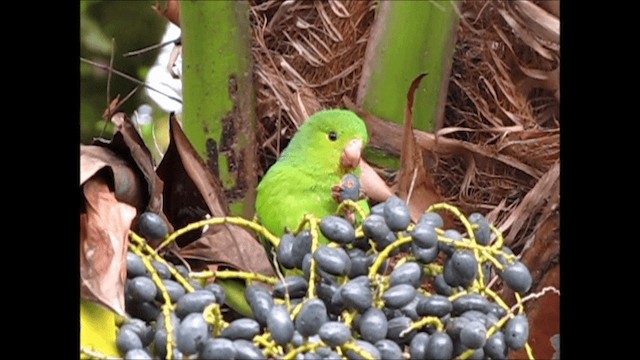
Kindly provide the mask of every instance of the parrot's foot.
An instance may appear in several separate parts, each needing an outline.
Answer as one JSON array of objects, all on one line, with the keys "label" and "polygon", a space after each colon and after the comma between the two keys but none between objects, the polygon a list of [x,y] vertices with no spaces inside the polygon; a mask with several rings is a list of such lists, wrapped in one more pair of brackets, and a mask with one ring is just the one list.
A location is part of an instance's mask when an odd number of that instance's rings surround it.
[{"label": "parrot's foot", "polygon": [[333,185],[331,189],[332,191],[332,197],[337,203],[341,203],[342,201],[342,195],[343,189],[341,185]]},{"label": "parrot's foot", "polygon": [[[343,197],[343,187],[339,185],[335,185],[333,186],[332,187],[332,196],[336,202],[340,204],[344,200]],[[344,208],[342,215],[343,217],[353,225],[354,224],[356,219],[354,210],[350,208]]]},{"label": "parrot's foot", "polygon": [[366,200],[368,199],[367,195],[360,188],[356,196],[351,195],[353,194],[348,194],[348,196],[345,196],[345,188],[340,185],[333,185],[331,189],[332,191],[332,197],[337,203],[341,203],[345,200],[351,200],[355,201]]}]

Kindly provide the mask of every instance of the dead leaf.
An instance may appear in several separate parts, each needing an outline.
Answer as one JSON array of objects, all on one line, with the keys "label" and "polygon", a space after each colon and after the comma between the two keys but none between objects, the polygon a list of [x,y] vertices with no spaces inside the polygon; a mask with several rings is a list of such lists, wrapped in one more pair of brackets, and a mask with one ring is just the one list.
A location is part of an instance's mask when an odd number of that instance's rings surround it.
[{"label": "dead leaf", "polygon": [[[205,219],[207,215],[214,217],[228,216],[229,210],[220,184],[187,139],[173,114],[170,119],[170,144],[160,165],[156,171],[165,183],[164,199],[164,212],[177,229],[193,222]],[[261,273],[269,275],[273,274],[271,265],[268,260],[262,245],[249,231],[239,226],[228,224],[211,226],[203,233],[194,230],[179,237],[176,242],[179,247],[180,256],[192,260],[205,261],[211,264],[225,264],[238,270]]]},{"label": "dead leaf", "polygon": [[[188,260],[199,260],[217,267],[222,266],[243,271],[253,272],[268,275],[273,275],[272,268],[265,255],[264,247],[244,229],[240,227],[231,225],[225,226],[212,226],[204,233],[202,237],[181,249],[179,253],[183,257]],[[266,263],[262,264],[261,258],[265,259]]]},{"label": "dead leaf", "polygon": [[550,14],[554,15],[559,18],[560,16],[560,1],[543,1],[538,4],[536,4],[550,13]]},{"label": "dead leaf", "polygon": [[[128,246],[128,233],[133,226],[136,215],[144,211],[154,211],[162,216],[162,182],[155,173],[151,155],[137,132],[127,117],[122,112],[113,116],[112,120],[116,126],[116,132],[111,141],[96,140],[93,145],[80,145],[80,179],[81,205],[80,251],[81,297],[100,303],[118,313],[124,315],[124,285],[126,278],[126,254]],[[168,222],[169,230],[174,230]]]},{"label": "dead leaf", "polygon": [[407,103],[405,109],[405,116],[404,131],[402,141],[402,150],[400,156],[400,167],[397,178],[397,182],[394,187],[401,198],[405,199],[409,207],[413,221],[417,222],[420,217],[427,209],[431,205],[442,201],[443,199],[438,193],[431,178],[425,170],[422,152],[416,141],[413,131],[413,120],[412,109],[415,91],[421,80],[427,73],[422,73],[412,83],[408,91],[407,98]]},{"label": "dead leaf", "polygon": [[[137,208],[139,213],[146,211],[152,212],[158,214],[164,221],[167,224],[169,232],[173,232],[174,228],[163,212],[163,182],[156,173],[152,155],[128,116],[124,113],[120,112],[112,116],[111,121],[116,127],[116,131],[111,141],[98,140],[94,141],[94,145],[106,148],[127,163],[131,164],[131,168],[135,173],[138,180],[136,187],[131,189],[125,189],[129,195],[135,196],[141,202],[129,203]],[[120,196],[123,191],[118,188],[115,194],[122,200]],[[135,232],[138,226],[135,222],[132,228]],[[161,240],[150,243],[156,246]],[[133,186],[130,183],[122,182],[123,185]]]},{"label": "dead leaf", "polygon": [[117,156],[125,161],[135,165],[135,171],[147,183],[140,190],[145,200],[145,207],[139,209],[153,212],[162,215],[162,198],[163,184],[160,178],[156,174],[152,156],[150,152],[129,118],[125,113],[117,113],[111,119],[116,127],[116,132],[111,141],[98,140],[94,141],[93,145],[104,147],[110,150]]},{"label": "dead leaf", "polygon": [[80,186],[92,177],[102,169],[108,169],[113,178],[113,184],[114,194],[117,200],[128,204],[135,207],[142,207],[144,200],[140,191],[141,185],[140,179],[128,162],[119,157],[113,152],[107,148],[98,146],[84,145],[80,144]]},{"label": "dead leaf", "polygon": [[521,202],[510,214],[507,220],[506,219],[499,229],[504,232],[509,228],[509,233],[505,239],[505,244],[513,248],[524,244],[523,239],[516,239],[516,236],[525,225],[525,221],[530,218],[526,214],[537,213],[544,206],[553,194],[553,187],[558,191],[560,165],[559,160],[549,171],[540,178],[535,186],[524,197]]},{"label": "dead leaf", "polygon": [[525,43],[546,59],[554,61],[556,55],[550,50],[539,42],[533,34],[524,26],[518,22],[515,18],[509,11],[502,9],[498,9],[498,11],[517,36]]},{"label": "dead leaf", "polygon": [[180,25],[180,8],[178,0],[167,0],[165,8],[163,10],[160,4],[160,0],[157,0],[155,4],[152,7],[156,12],[174,24],[179,27]]},{"label": "dead leaf", "polygon": [[534,2],[518,0],[508,4],[513,6],[517,12],[522,17],[521,20],[529,27],[534,34],[546,41],[557,44],[560,44],[560,21],[559,17],[544,10],[542,6],[536,5]]},{"label": "dead leaf", "polygon": [[80,289],[81,297],[101,304],[121,315],[125,315],[124,304],[124,288],[126,277],[126,255],[128,244],[128,233],[132,222],[136,214],[136,208],[118,200],[109,185],[110,181],[103,176],[97,175],[87,180],[82,186],[82,193],[86,201],[85,206],[86,212],[80,214]]}]

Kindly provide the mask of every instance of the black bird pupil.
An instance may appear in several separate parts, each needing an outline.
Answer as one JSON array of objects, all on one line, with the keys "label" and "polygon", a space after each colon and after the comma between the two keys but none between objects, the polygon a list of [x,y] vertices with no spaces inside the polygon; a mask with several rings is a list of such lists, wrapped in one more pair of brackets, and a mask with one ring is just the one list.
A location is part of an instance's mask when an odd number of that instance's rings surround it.
[{"label": "black bird pupil", "polygon": [[332,141],[338,140],[337,139],[337,134],[335,132],[331,131],[330,133],[329,131],[328,138]]}]

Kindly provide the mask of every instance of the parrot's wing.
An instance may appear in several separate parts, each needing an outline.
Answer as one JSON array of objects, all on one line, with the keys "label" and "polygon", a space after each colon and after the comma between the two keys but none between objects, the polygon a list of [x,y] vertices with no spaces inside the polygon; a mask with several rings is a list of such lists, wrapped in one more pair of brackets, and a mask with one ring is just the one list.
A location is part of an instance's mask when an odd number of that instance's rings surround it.
[{"label": "parrot's wing", "polygon": [[281,236],[287,228],[292,231],[302,222],[305,214],[313,214],[318,217],[322,217],[334,212],[337,205],[331,197],[331,187],[316,176],[311,176],[285,163],[277,163],[262,180],[258,188],[258,196],[256,202],[256,209],[260,222],[271,232],[277,236]]}]

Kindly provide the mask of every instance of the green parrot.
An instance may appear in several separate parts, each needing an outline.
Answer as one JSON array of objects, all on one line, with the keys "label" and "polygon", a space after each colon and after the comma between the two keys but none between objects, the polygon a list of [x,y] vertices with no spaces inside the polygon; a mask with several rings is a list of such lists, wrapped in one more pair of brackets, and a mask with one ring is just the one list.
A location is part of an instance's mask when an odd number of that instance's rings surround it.
[{"label": "green parrot", "polygon": [[[354,113],[348,110],[332,109],[317,112],[307,119],[300,127],[276,163],[269,168],[257,187],[256,214],[262,225],[277,237],[281,237],[287,229],[294,232],[306,214],[312,214],[319,218],[335,213],[339,204],[337,194],[342,177],[350,172],[359,178],[362,149],[367,145],[369,139],[365,123]],[[359,204],[367,214],[369,210],[366,200],[360,200]],[[327,241],[320,233],[320,242],[325,245]]]},{"label": "green parrot", "polygon": [[[323,110],[313,115],[302,124],[276,163],[271,166],[257,187],[256,212],[258,220],[270,232],[279,238],[283,236],[286,230],[294,231],[302,221],[306,214],[312,214],[319,218],[336,213],[339,203],[337,197],[340,189],[335,186],[341,184],[342,177],[349,173],[359,177],[361,154],[369,139],[365,124],[355,113],[345,110]],[[252,317],[251,309],[244,296],[246,284],[232,280],[216,279],[222,285],[227,295],[227,304],[243,316]],[[269,242],[261,238],[267,254],[271,254],[271,246]],[[366,200],[357,202],[367,214],[369,210]],[[298,274],[301,270],[293,269],[283,269],[285,274]],[[320,234],[319,240],[323,245],[329,241]]]}]

